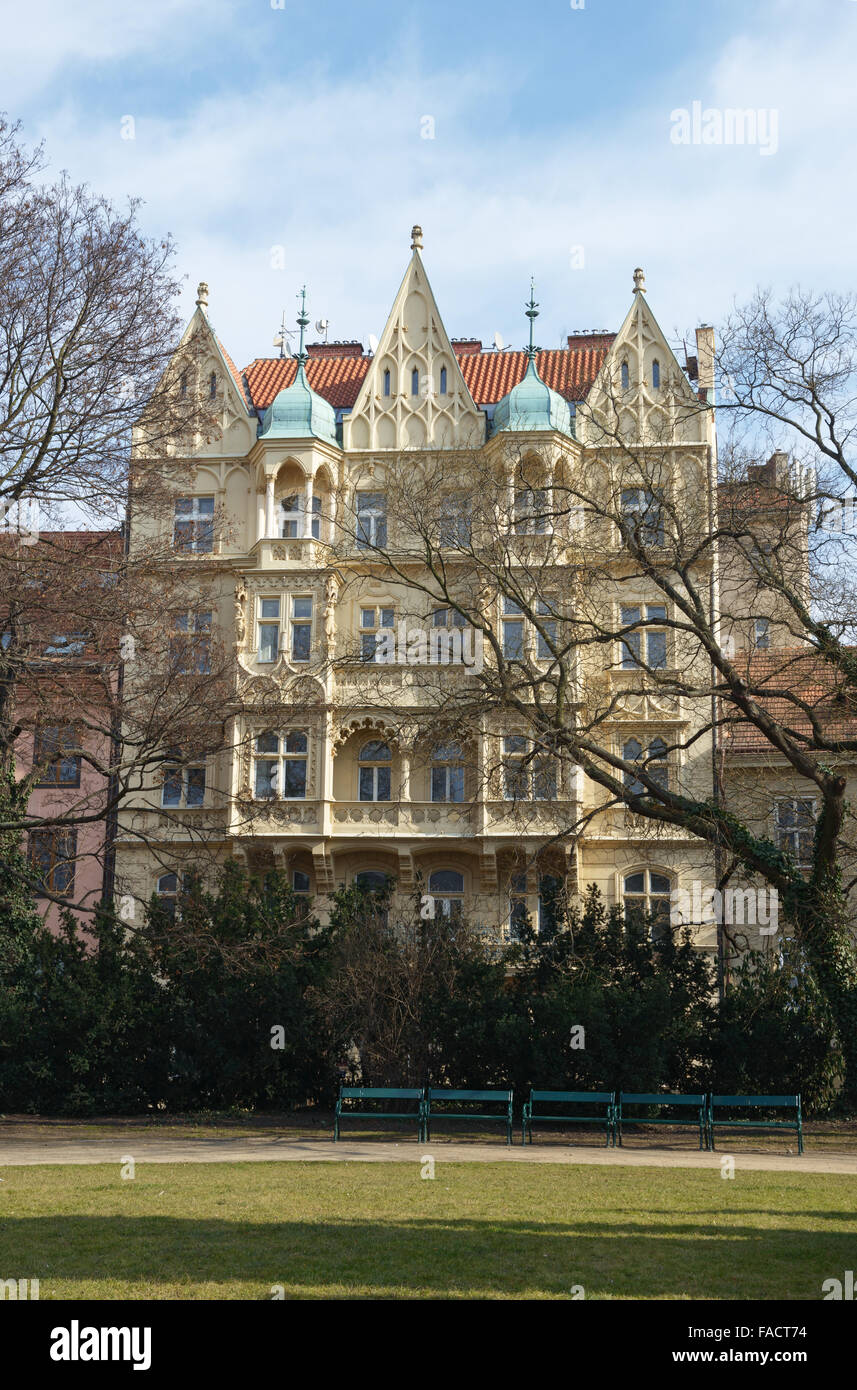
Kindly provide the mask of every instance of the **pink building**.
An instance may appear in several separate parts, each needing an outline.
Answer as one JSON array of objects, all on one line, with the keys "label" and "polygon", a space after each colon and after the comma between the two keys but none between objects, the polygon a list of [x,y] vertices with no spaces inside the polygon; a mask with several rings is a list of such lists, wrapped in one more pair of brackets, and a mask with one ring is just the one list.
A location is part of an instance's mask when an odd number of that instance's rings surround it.
[{"label": "pink building", "polygon": [[120,668],[118,631],[108,590],[115,584],[115,563],[123,548],[122,534],[118,531],[44,533],[25,559],[26,605],[8,599],[3,646],[7,657],[16,662],[17,719],[22,729],[15,746],[17,779],[37,773],[27,809],[34,822],[27,834],[27,854],[35,884],[36,899],[50,927],[58,929],[62,904],[71,907],[84,926],[92,919],[92,909],[110,889],[112,876],[111,769],[115,764]]}]

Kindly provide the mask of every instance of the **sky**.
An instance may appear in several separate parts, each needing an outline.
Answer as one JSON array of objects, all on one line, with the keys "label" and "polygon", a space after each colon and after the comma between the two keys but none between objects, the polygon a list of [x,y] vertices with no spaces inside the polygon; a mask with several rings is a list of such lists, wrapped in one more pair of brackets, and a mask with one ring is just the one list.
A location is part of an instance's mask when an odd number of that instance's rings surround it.
[{"label": "sky", "polygon": [[[535,278],[540,346],[558,347],[570,331],[619,327],[631,302],[633,269],[644,267],[650,305],[667,335],[676,341],[702,322],[715,323],[757,286],[851,289],[857,223],[854,136],[857,120],[857,0],[650,0],[467,0],[124,0],[39,0],[38,6],[6,6],[0,55],[0,108],[22,123],[26,140],[44,140],[50,165],[118,201],[139,197],[144,231],[176,239],[184,315],[191,316],[199,279],[209,284],[211,320],[238,365],[269,355],[283,312],[293,326],[299,288],[306,283],[311,320],[327,319],[329,340],[379,337],[409,257],[411,224],[423,226],[425,264],[449,335],[524,345],[530,276]],[[755,140],[738,145],[724,113],[730,109],[757,112]]]}]

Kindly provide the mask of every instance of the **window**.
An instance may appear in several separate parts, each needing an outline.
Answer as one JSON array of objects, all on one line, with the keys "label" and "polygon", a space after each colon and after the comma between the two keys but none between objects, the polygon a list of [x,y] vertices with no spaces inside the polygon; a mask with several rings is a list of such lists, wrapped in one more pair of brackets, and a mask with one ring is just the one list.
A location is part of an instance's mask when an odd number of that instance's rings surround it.
[{"label": "window", "polygon": [[191,808],[203,805],[205,796],[206,780],[206,767],[202,763],[190,766],[184,766],[170,763],[164,767],[161,800],[162,806],[172,808]]},{"label": "window", "polygon": [[547,801],[556,799],[557,784],[556,779],[556,766],[554,760],[541,753],[534,753],[529,739],[522,735],[511,735],[503,738],[503,796],[505,800],[514,801],[528,800]]},{"label": "window", "polygon": [[411,393],[413,397],[419,395],[419,372],[417,368],[412,369],[411,382]]},{"label": "window", "polygon": [[756,648],[761,650],[768,649],[770,645],[769,619],[765,618],[756,618],[754,625],[754,638]]},{"label": "window", "polygon": [[360,627],[361,657],[364,662],[374,662],[379,660],[384,648],[379,648],[379,640],[380,630],[392,630],[395,624],[395,610],[391,608],[360,608]]},{"label": "window", "polygon": [[385,802],[391,800],[391,767],[392,757],[389,745],[379,740],[370,740],[360,750],[358,762],[359,798],[360,802]]},{"label": "window", "polygon": [[61,897],[71,896],[74,890],[75,872],[75,862],[77,850],[77,832],[73,829],[40,829],[30,832],[28,854],[31,869],[36,881],[35,892],[39,897],[51,893]]},{"label": "window", "polygon": [[292,888],[298,916],[302,918],[308,915],[311,897],[311,881],[310,876],[307,872],[297,869],[292,871]]},{"label": "window", "polygon": [[647,869],[642,871],[624,876],[623,893],[626,922],[632,915],[648,914],[657,920],[652,925],[651,936],[654,941],[663,936],[670,919],[670,902],[671,880],[665,875]]},{"label": "window", "polygon": [[552,875],[540,875],[539,880],[538,923],[539,932],[548,932],[556,930],[560,923],[561,917],[563,886],[562,878]]},{"label": "window", "polygon": [[[282,538],[297,539],[304,536],[304,523],[306,504],[306,494],[293,494],[281,501],[282,519]],[[310,533],[313,539],[320,540],[321,507],[322,499],[313,495],[311,501],[312,511]]]},{"label": "window", "polygon": [[539,623],[537,631],[537,659],[553,659],[550,642],[555,649],[557,643],[557,608],[555,600],[536,599],[535,608]]},{"label": "window", "polygon": [[629,373],[629,369],[627,361],[623,361],[621,365],[621,384],[622,390],[628,390],[630,382]]},{"label": "window", "polygon": [[360,548],[383,547],[387,545],[387,529],[386,498],[385,494],[376,492],[359,492],[357,496],[357,543]]},{"label": "window", "polygon": [[211,611],[194,614],[186,613],[176,615],[174,623],[174,633],[171,639],[171,661],[174,674],[205,674],[210,672],[210,653]]},{"label": "window", "polygon": [[651,489],[644,487],[635,487],[621,490],[621,506],[622,518],[638,545],[659,547],[665,545],[665,526],[661,504]]},{"label": "window", "polygon": [[177,902],[179,894],[184,888],[184,884],[180,884],[179,876],[175,873],[166,873],[157,879],[156,892],[161,908],[172,921],[178,917]]},{"label": "window", "polygon": [[279,654],[280,598],[262,598],[260,602],[260,620],[258,626],[258,651],[257,658],[260,663],[268,663],[275,662]]},{"label": "window", "polygon": [[217,376],[216,372],[212,371],[209,380],[209,396],[212,401],[216,398],[217,390]]},{"label": "window", "polygon": [[188,383],[187,371],[181,374],[180,383],[180,395],[182,400],[187,399]]},{"label": "window", "polygon": [[547,528],[547,494],[545,489],[526,488],[515,493],[514,508],[514,534],[521,535],[545,534]]},{"label": "window", "polygon": [[447,370],[445,366],[440,369],[439,382],[439,391],[441,395],[447,394]]},{"label": "window", "polygon": [[472,526],[472,501],[465,493],[449,494],[441,500],[440,511],[439,541],[440,547],[453,548],[466,548],[471,544]]},{"label": "window", "polygon": [[438,870],[429,875],[429,893],[435,898],[435,915],[441,915],[448,918],[461,918],[463,907],[464,882],[462,873],[451,870]]},{"label": "window", "polygon": [[436,802],[462,802],[464,798],[464,778],[463,751],[459,743],[436,745],[432,752],[431,783],[431,801]]},{"label": "window", "polygon": [[81,755],[74,751],[79,741],[74,726],[46,726],[37,730],[34,736],[33,769],[40,768],[40,776],[33,786],[40,787],[64,786],[69,787],[80,787]]},{"label": "window", "polygon": [[446,628],[450,627],[463,628],[467,626],[467,621],[464,615],[456,609],[446,608],[440,608],[433,611],[432,622],[434,628]]},{"label": "window", "polygon": [[[635,669],[645,665],[651,670],[665,669],[667,665],[667,634],[665,629],[647,626],[641,630],[624,633],[621,639],[622,649],[621,664],[623,669]],[[645,609],[635,606],[621,608],[621,623],[623,628],[643,622],[643,613],[647,624],[665,623],[666,619],[666,607],[661,605],[646,605]]]},{"label": "window", "polygon": [[310,661],[312,634],[312,597],[293,597],[292,602],[291,647],[291,660],[296,663]]},{"label": "window", "polygon": [[[648,777],[664,790],[668,788],[669,777],[667,744],[660,738],[654,739],[649,745],[647,752],[644,757],[642,745],[635,737],[625,741],[622,755],[625,761],[639,764]],[[652,794],[641,780],[630,771],[624,773],[624,786],[632,795],[647,796]]]},{"label": "window", "polygon": [[386,928],[388,924],[388,912],[386,908],[378,906],[377,901],[379,897],[383,903],[392,885],[391,878],[383,872],[370,870],[365,870],[356,874],[354,882],[356,887],[364,893],[372,906],[382,926]]},{"label": "window", "polygon": [[504,596],[503,603],[503,655],[508,660],[524,660],[524,621],[521,606],[513,599],[508,596]]},{"label": "window", "polygon": [[282,735],[267,730],[255,739],[255,797],[260,800],[271,799],[296,800],[305,798],[307,785],[308,736],[307,731],[290,731]]},{"label": "window", "polygon": [[791,855],[802,869],[812,866],[815,837],[816,803],[815,798],[800,798],[790,797],[778,799],[775,803],[775,820],[776,842],[780,850]]},{"label": "window", "polygon": [[82,632],[53,633],[50,640],[43,648],[43,655],[47,657],[54,657],[66,659],[80,657],[84,655],[86,644],[86,634]]},{"label": "window", "polygon": [[182,498],[175,502],[174,519],[174,548],[185,553],[209,553],[213,550],[214,528],[214,497],[203,497]]},{"label": "window", "polygon": [[652,387],[656,390],[660,388],[660,364],[658,359],[654,359],[652,365]]},{"label": "window", "polygon": [[391,393],[391,374],[390,369],[385,369],[383,376],[383,395],[386,397],[390,397]]},{"label": "window", "polygon": [[510,934],[513,939],[521,939],[529,921],[527,902],[527,878],[526,871],[512,875],[510,882],[510,911],[509,918]]}]

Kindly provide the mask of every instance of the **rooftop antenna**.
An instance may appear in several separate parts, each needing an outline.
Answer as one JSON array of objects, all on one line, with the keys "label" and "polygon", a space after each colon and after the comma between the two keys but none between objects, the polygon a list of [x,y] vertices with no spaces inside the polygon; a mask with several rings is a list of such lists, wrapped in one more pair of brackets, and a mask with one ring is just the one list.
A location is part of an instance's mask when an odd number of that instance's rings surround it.
[{"label": "rooftop antenna", "polygon": [[315,322],[315,328],[317,332],[324,335],[324,342],[327,343],[328,339],[329,320],[325,319],[321,319]]},{"label": "rooftop antenna", "polygon": [[278,333],[273,340],[273,346],[280,348],[279,357],[282,359],[287,357],[291,357],[291,353],[288,340],[293,336],[293,331],[286,327],[285,308],[283,311],[281,323]]}]

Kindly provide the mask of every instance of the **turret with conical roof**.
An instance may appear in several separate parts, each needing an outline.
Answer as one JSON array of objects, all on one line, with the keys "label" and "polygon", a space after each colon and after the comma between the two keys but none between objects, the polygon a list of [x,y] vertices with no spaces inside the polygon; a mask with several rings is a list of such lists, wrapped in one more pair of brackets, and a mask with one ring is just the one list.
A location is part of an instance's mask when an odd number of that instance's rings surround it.
[{"label": "turret with conical roof", "polygon": [[307,353],[305,347],[305,331],[310,319],[306,311],[306,287],[301,290],[301,309],[297,319],[300,330],[300,344],[297,356],[297,374],[292,384],[279,392],[263,415],[260,438],[269,439],[298,439],[315,438],[331,444],[337,445],[335,411],[329,402],[311,389],[306,374]]},{"label": "turret with conical roof", "polygon": [[543,382],[536,365],[536,355],[539,350],[534,344],[534,322],[538,314],[538,306],[534,298],[534,290],[531,282],[531,297],[526,310],[530,325],[527,369],[523,378],[510,392],[497,403],[494,411],[492,433],[538,431],[554,431],[573,436],[571,413],[567,401]]}]

